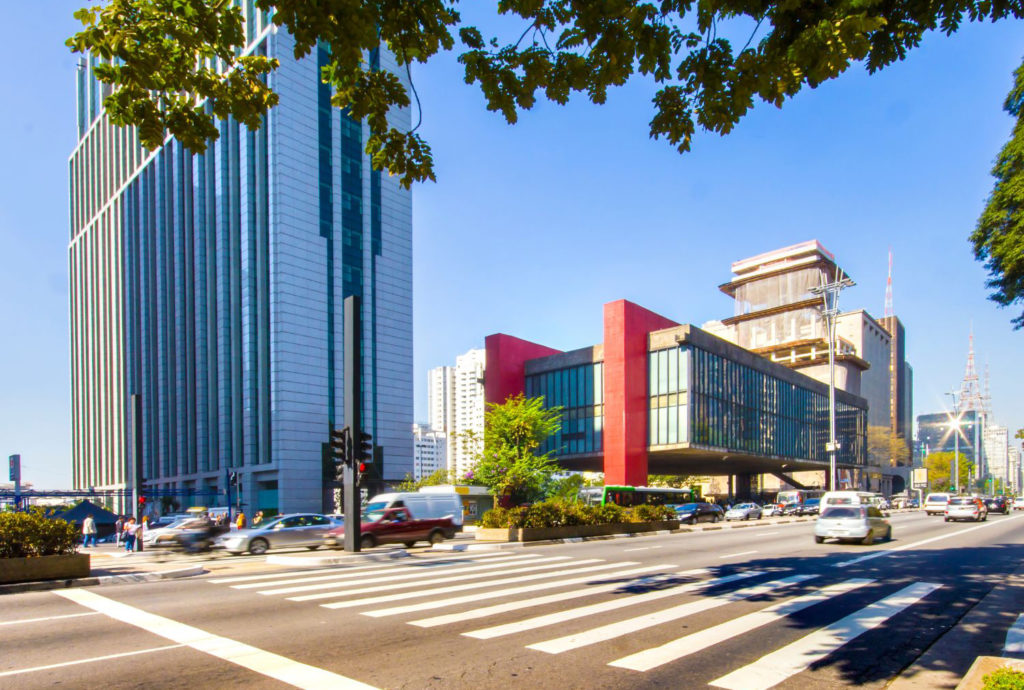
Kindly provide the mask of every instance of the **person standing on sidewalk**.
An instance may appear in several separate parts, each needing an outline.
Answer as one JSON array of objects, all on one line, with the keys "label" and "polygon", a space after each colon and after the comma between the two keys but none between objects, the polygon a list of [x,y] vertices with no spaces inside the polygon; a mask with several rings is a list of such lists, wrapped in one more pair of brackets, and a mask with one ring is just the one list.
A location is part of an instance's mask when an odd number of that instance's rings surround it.
[{"label": "person standing on sidewalk", "polygon": [[120,547],[122,539],[122,534],[124,527],[124,520],[122,516],[118,516],[118,517],[115,523],[115,531],[116,545]]},{"label": "person standing on sidewalk", "polygon": [[134,517],[130,517],[124,527],[125,549],[128,552],[134,552],[135,536],[137,530],[137,526]]},{"label": "person standing on sidewalk", "polygon": [[241,530],[246,528],[246,517],[243,511],[239,511],[236,522],[237,529]]},{"label": "person standing on sidewalk", "polygon": [[87,548],[90,546],[90,540],[93,547],[97,546],[96,538],[97,530],[95,521],[92,514],[88,514],[83,522],[82,531],[84,537],[83,546]]}]

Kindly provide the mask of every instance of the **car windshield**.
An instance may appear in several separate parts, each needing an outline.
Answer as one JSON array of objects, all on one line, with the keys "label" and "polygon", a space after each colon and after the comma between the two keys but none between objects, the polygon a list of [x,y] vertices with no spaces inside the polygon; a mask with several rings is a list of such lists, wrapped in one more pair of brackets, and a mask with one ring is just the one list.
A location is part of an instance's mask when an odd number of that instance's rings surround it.
[{"label": "car windshield", "polygon": [[690,512],[695,511],[698,507],[696,503],[690,503],[686,504],[680,505],[675,508],[676,512]]},{"label": "car windshield", "polygon": [[806,501],[806,505],[817,505],[820,503],[820,499],[815,498],[813,499],[809,499]]},{"label": "car windshield", "polygon": [[944,495],[929,495],[926,500],[926,502],[933,503],[945,503],[949,501],[949,497]]},{"label": "car windshield", "polygon": [[820,519],[854,519],[863,517],[863,509],[858,507],[831,507],[826,509],[820,514]]},{"label": "car windshield", "polygon": [[[361,515],[361,520],[363,523],[376,522],[382,519],[385,512],[383,503],[377,504],[369,504]],[[374,506],[381,506],[375,510]]]},{"label": "car windshield", "polygon": [[747,510],[751,509],[755,507],[753,504],[748,504],[744,503],[746,504],[740,504],[736,506],[734,506],[733,510]]}]

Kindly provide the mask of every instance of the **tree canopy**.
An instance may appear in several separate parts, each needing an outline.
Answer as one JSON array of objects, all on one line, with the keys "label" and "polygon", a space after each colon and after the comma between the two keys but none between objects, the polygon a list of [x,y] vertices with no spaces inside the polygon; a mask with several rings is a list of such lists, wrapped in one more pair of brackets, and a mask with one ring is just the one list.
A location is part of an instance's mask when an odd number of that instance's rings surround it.
[{"label": "tree canopy", "polygon": [[[923,464],[928,470],[929,486],[930,490],[940,492],[948,491],[952,487],[959,490],[969,490],[970,474],[974,466],[973,462],[962,453],[957,464],[954,452],[941,451],[932,453],[923,459]],[[959,482],[950,483],[954,472],[954,465],[958,470]]]},{"label": "tree canopy", "polygon": [[[871,73],[905,57],[930,30],[952,33],[963,23],[1024,16],[1024,0],[950,0],[940,3],[887,0],[796,1],[692,0],[585,2],[570,0],[498,0],[495,12],[519,27],[507,38],[464,23],[456,0],[357,0],[316,4],[305,0],[254,0],[255,8],[271,13],[271,21],[295,36],[294,56],[302,58],[322,43],[330,49],[321,77],[333,87],[332,103],[370,126],[366,149],[376,167],[400,176],[403,185],[434,177],[431,147],[414,131],[403,132],[388,124],[388,112],[411,105],[410,95],[397,75],[372,68],[367,56],[382,44],[393,53],[401,70],[444,51],[459,50],[466,82],[480,87],[488,108],[513,123],[541,97],[563,105],[577,92],[598,105],[606,100],[608,89],[640,76],[655,83],[650,137],[665,138],[681,152],[689,151],[696,128],[726,135],[758,100],[780,106],[807,85],[812,88],[845,72],[855,62],[862,61]],[[266,77],[278,67],[276,60],[243,52],[246,41],[241,12],[230,0],[110,0],[104,5],[75,12],[84,28],[66,41],[74,52],[90,52],[107,63],[96,69],[97,79],[114,87],[105,103],[113,123],[137,126],[144,146],[157,148],[169,132],[197,153],[218,135],[213,120],[230,116],[254,129],[278,99]]]},{"label": "tree canopy", "polygon": [[[993,291],[989,297],[1003,307],[1024,301],[1024,63],[1015,72],[1014,84],[1004,103],[1004,108],[1016,121],[1011,137],[999,154],[992,170],[995,181],[994,189],[971,237],[976,258],[984,263],[990,274],[988,285]],[[1024,311],[1012,321],[1016,329],[1024,328]]]}]

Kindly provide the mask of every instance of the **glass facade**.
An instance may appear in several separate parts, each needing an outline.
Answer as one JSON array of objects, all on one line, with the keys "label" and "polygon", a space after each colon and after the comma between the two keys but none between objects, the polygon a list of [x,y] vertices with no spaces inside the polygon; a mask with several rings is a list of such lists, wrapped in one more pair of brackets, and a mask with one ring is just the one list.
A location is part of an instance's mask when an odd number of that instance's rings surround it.
[{"label": "glass facade", "polygon": [[[827,461],[828,421],[828,397],[696,347],[676,347],[649,353],[649,443],[653,447],[683,443],[731,450],[756,455]],[[866,439],[866,411],[837,400],[837,438],[841,445],[838,461],[845,464],[863,464]]]},{"label": "glass facade", "polygon": [[542,453],[552,451],[560,456],[599,453],[603,451],[604,396],[603,375],[603,362],[597,362],[526,376],[525,381],[525,393],[527,397],[543,397],[545,408],[559,406],[564,407],[560,432],[550,436],[538,451]]}]

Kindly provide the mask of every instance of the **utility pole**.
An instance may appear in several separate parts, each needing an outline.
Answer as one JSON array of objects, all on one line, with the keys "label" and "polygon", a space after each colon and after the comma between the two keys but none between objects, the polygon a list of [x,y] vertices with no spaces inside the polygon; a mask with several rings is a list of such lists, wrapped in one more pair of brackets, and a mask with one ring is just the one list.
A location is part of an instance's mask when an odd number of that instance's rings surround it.
[{"label": "utility pole", "polygon": [[834,491],[837,487],[837,456],[840,446],[836,439],[835,388],[835,340],[836,322],[839,312],[839,295],[842,290],[855,284],[850,278],[846,277],[840,269],[832,282],[809,288],[812,294],[821,295],[823,300],[822,313],[826,324],[828,339],[829,369],[829,441],[825,448],[829,454],[829,489]]},{"label": "utility pole", "polygon": [[359,296],[353,295],[344,299],[344,335],[343,339],[344,355],[344,420],[349,440],[343,463],[343,489],[345,524],[344,549],[351,552],[359,552],[361,545],[361,497],[358,484],[359,472],[356,466],[355,450],[361,435],[362,387],[361,344],[361,301]]},{"label": "utility pole", "polygon": [[15,511],[20,510],[21,496],[21,461],[20,454],[9,455],[9,480],[14,482],[14,507]]},{"label": "utility pole", "polygon": [[959,478],[959,451],[960,423],[960,413],[958,408],[959,400],[957,392],[955,390],[946,394],[952,398],[953,404],[953,417],[951,420],[951,426],[955,424],[954,431],[954,472],[950,474],[953,476],[952,485],[959,496],[961,488]]},{"label": "utility pole", "polygon": [[[143,482],[142,443],[142,426],[141,394],[131,394],[129,399],[130,405],[130,438],[131,470],[133,510],[136,520],[136,525],[141,528],[142,524],[144,499],[142,491]],[[136,539],[135,550],[139,552],[143,551],[143,539]]]}]

